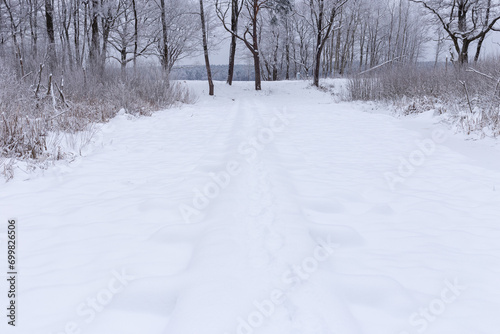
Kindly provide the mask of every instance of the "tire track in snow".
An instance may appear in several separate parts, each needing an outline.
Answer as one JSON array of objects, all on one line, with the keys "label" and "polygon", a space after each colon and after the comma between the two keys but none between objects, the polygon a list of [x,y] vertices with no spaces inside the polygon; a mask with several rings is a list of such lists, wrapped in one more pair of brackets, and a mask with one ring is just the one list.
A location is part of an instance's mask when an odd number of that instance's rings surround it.
[{"label": "tire track in snow", "polygon": [[[202,282],[186,279],[185,294],[181,293],[177,306],[165,333],[191,333],[203,330],[208,333],[234,328],[235,319],[240,319],[251,313],[254,302],[278,285],[283,284],[282,274],[311,254],[317,243],[312,236],[297,201],[289,191],[294,185],[290,175],[280,168],[283,164],[279,159],[280,154],[272,140],[252,159],[243,164],[242,171],[221,195],[211,201],[205,217],[200,225],[204,227],[189,266],[191,277],[204,276],[206,280]],[[283,330],[284,322],[290,332],[299,334],[328,333],[329,323],[325,319],[333,313],[349,318],[342,303],[329,302],[320,306],[327,309],[306,310],[300,305],[314,305],[313,299],[323,294],[306,280],[296,289],[286,290],[285,301],[257,332]],[[229,138],[240,138],[244,140],[256,135],[269,121],[273,114],[266,106],[251,100],[244,100],[240,106],[230,131],[221,133],[213,143],[224,142],[225,146],[219,148],[229,153],[224,156],[238,158],[239,140],[230,142]],[[205,296],[200,304],[213,303],[218,299],[225,302],[216,305],[210,310],[197,310],[196,303],[200,303],[200,296]],[[194,316],[199,319],[206,317],[212,328],[208,329],[202,324],[194,324],[188,320]],[[206,172],[210,170],[209,164],[214,163],[212,158],[200,161],[199,169]],[[220,156],[211,144],[207,157]],[[270,178],[270,174],[281,174],[280,178]],[[234,310],[228,310],[228,305],[234,306]],[[217,314],[227,315],[217,319]]]},{"label": "tire track in snow", "polygon": [[[203,329],[187,320],[196,310],[197,295],[211,296],[214,300],[218,298],[228,302],[211,310],[200,311],[197,317],[202,317],[217,310],[222,313],[227,312],[227,305],[238,305],[226,320],[217,322],[221,328],[227,327],[239,316],[246,314],[254,301],[263,293],[270,290],[273,282],[278,282],[282,273],[293,263],[299,261],[313,249],[312,247],[295,259],[284,259],[280,251],[284,246],[286,235],[280,231],[286,231],[286,220],[276,221],[276,197],[270,181],[264,150],[251,159],[242,163],[242,171],[219,196],[211,201],[205,217],[199,224],[204,227],[189,265],[192,278],[205,275],[206,281],[201,283],[187,280],[185,291],[190,291],[180,295],[177,307],[167,328],[165,333],[190,333]],[[240,160],[244,157],[239,153],[239,144],[250,137],[255,136],[268,120],[259,110],[267,107],[245,99],[240,105],[231,130],[220,135],[215,142],[225,142],[225,146],[219,148],[230,153],[225,155]],[[212,159],[199,162],[199,169],[208,172]],[[209,263],[216,263],[217,267],[229,269],[222,273],[206,266]],[[233,296],[241,295],[243,289],[247,289],[246,297],[235,301]],[[210,157],[218,153],[212,146],[205,156]],[[209,318],[215,330],[214,315]],[[242,141],[231,141],[230,138],[242,138]],[[184,310],[191,310],[186,315]],[[286,203],[291,201],[280,199]],[[303,231],[303,235],[307,235],[307,231]],[[297,245],[290,248],[298,249]]]},{"label": "tire track in snow", "polygon": [[[311,164],[290,140],[287,127],[259,150],[252,160],[240,153],[240,144],[254,137],[267,126],[274,115],[274,111],[254,99],[247,98],[242,100],[233,115],[227,118],[207,146],[207,150],[197,164],[196,170],[201,173],[214,172],[214,166],[221,166],[231,159],[242,161],[242,170],[218,196],[211,200],[199,224],[198,237],[193,254],[185,274],[186,279],[165,333],[179,334],[200,332],[209,333],[236,333],[238,326],[255,308],[253,303],[263,299],[273,288],[285,286],[284,303],[276,307],[274,314],[267,318],[264,324],[254,329],[254,333],[268,334],[284,331],[295,334],[330,334],[336,332],[355,333],[359,332],[349,308],[340,295],[329,291],[332,284],[324,281],[323,268],[319,269],[304,279],[297,280],[297,273],[291,273],[285,282],[282,275],[298,265],[314,251],[326,230],[319,233],[305,215],[296,188],[296,176],[288,171],[298,168],[309,169]],[[205,319],[197,323],[191,322],[192,318]],[[212,305],[209,309],[200,305]],[[199,282],[198,277],[205,277]]]},{"label": "tire track in snow", "polygon": [[[203,218],[195,225],[199,227],[199,236],[185,276],[185,286],[181,291],[167,327],[164,333],[189,334],[198,332],[213,333],[219,333],[224,327],[238,312],[231,314],[227,306],[239,304],[238,297],[249,283],[249,276],[245,264],[240,260],[246,257],[245,244],[246,233],[243,223],[244,215],[240,204],[246,202],[246,192],[241,192],[241,186],[247,166],[243,166],[244,170],[233,180],[229,184],[216,198],[212,199],[203,213]],[[250,131],[246,128],[252,126],[253,118],[244,101],[234,108],[230,121],[225,122],[224,131],[218,131],[213,138],[211,145],[207,145],[207,150],[202,159],[198,161],[196,171],[203,173],[215,172],[214,166],[222,166],[230,159],[240,158],[237,152],[239,142],[234,138],[240,138]],[[205,319],[205,322],[192,322],[192,318]],[[211,309],[206,309],[203,305],[212,305]],[[198,279],[203,276],[202,282]]]},{"label": "tire track in snow", "polygon": [[[261,242],[267,244],[260,249],[265,249],[267,255],[273,262],[268,269],[274,268],[274,276],[272,282],[284,283],[283,279],[281,274],[291,267],[295,268],[306,258],[311,255],[313,250],[320,242],[328,237],[327,233],[319,234],[310,229],[314,225],[304,216],[304,211],[297,198],[295,188],[295,179],[288,171],[290,167],[309,165],[308,161],[303,159],[303,154],[293,146],[291,150],[293,164],[290,164],[290,145],[288,144],[287,160],[283,160],[283,152],[278,149],[279,135],[276,140],[272,141],[260,155],[255,164],[254,172],[261,184],[257,187],[260,191],[261,204],[257,206],[260,215],[257,219],[257,223],[266,227],[257,234]],[[287,290],[281,314],[277,311],[275,319],[270,318],[269,325],[259,329],[254,333],[272,333],[285,330],[282,324],[288,322],[290,326],[286,330],[292,333],[303,334],[332,333],[332,327],[340,332],[356,333],[359,331],[347,306],[339,295],[332,295],[324,299],[325,291],[315,281],[315,275],[321,276],[322,268],[318,268],[318,272],[314,272],[307,278],[299,283],[297,287]],[[255,107],[261,126],[268,123],[269,119],[274,114],[263,104],[254,101]],[[287,137],[286,130],[279,136]],[[307,308],[315,305],[312,310]]]}]

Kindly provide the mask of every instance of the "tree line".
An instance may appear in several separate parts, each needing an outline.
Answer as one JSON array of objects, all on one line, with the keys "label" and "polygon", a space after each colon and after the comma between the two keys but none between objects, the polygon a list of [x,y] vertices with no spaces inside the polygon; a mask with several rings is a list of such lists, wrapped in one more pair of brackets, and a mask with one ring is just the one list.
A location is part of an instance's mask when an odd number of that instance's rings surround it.
[{"label": "tree line", "polygon": [[230,43],[226,83],[232,84],[237,54],[249,56],[253,64],[255,90],[261,90],[261,80],[279,80],[310,76],[317,87],[321,77],[334,76],[366,71],[391,62],[414,64],[432,47],[436,61],[445,52],[458,67],[469,62],[470,49],[475,47],[473,61],[479,61],[482,45],[487,35],[499,29],[500,5],[499,0],[203,0],[0,0],[0,58],[5,66],[9,64],[15,67],[20,78],[35,72],[41,64],[51,71],[84,71],[88,74],[101,75],[110,64],[119,64],[122,76],[126,76],[130,67],[134,74],[141,59],[158,63],[167,79],[174,65],[184,58],[203,53],[212,95],[210,52],[222,43]]}]

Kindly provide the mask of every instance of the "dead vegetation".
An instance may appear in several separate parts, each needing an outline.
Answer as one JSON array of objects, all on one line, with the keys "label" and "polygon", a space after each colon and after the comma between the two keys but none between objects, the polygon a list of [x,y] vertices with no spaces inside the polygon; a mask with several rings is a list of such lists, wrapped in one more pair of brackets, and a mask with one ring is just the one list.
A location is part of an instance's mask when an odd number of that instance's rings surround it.
[{"label": "dead vegetation", "polygon": [[499,61],[486,61],[476,66],[467,66],[460,68],[453,67],[436,69],[432,68],[421,68],[414,66],[394,66],[372,72],[368,75],[358,75],[351,78],[347,86],[348,100],[377,101],[385,102],[393,106],[397,113],[407,115],[433,110],[436,115],[446,114],[460,130],[468,134],[477,133],[483,136],[500,136],[500,70],[495,64]]},{"label": "dead vegetation", "polygon": [[[106,122],[115,116],[119,110],[124,109],[126,113],[137,115],[149,115],[156,110],[167,108],[180,103],[192,103],[194,98],[188,89],[176,83],[171,83],[153,68],[145,68],[124,80],[119,72],[111,69],[100,75],[90,75],[83,70],[69,73],[47,74],[43,65],[21,78],[9,65],[0,64],[0,139],[0,173],[8,179],[12,177],[13,161],[45,161],[65,158],[66,154],[59,144],[61,135],[80,133],[79,140],[89,142],[95,128],[91,125],[102,122]],[[78,146],[85,143],[73,143]]]}]

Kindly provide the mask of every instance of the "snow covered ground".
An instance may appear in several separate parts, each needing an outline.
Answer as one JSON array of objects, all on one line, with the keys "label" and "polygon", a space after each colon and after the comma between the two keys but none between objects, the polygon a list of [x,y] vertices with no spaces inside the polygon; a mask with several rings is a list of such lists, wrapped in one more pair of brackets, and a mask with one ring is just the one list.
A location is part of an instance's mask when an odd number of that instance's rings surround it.
[{"label": "snow covered ground", "polygon": [[215,97],[204,96],[205,82],[190,82],[201,97],[196,104],[159,112],[150,117],[118,116],[99,130],[91,152],[70,164],[60,163],[40,175],[28,177],[20,172],[13,181],[0,185],[0,238],[1,276],[7,272],[6,245],[7,219],[17,218],[19,272],[16,328],[7,325],[7,280],[0,282],[1,333],[44,334],[329,334],[498,333],[500,318],[500,148],[493,140],[470,141],[445,129],[429,113],[418,117],[396,118],[356,103],[337,103],[332,95],[308,87],[304,82],[265,83],[263,92],[252,91],[252,83],[236,83],[233,88],[217,82]]}]

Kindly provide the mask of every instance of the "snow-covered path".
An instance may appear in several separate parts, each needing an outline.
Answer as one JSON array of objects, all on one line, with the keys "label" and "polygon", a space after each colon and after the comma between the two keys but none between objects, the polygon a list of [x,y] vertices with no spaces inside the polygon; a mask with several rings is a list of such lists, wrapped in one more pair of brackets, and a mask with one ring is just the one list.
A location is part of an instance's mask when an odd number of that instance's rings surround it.
[{"label": "snow-covered path", "polygon": [[[335,102],[331,95],[307,87],[303,82],[268,83],[262,92],[253,92],[251,83],[238,83],[232,88],[218,82],[215,99],[202,95],[196,104],[157,113],[151,117],[133,118],[123,114],[101,128],[93,152],[67,166],[60,163],[41,176],[24,182],[22,174],[10,183],[0,185],[0,226],[15,216],[19,225],[19,315],[17,329],[8,328],[3,320],[0,327],[13,333],[166,334],[307,334],[496,333],[500,325],[500,150],[492,141],[468,142],[441,129],[429,115],[405,119],[364,111],[361,105]],[[205,88],[205,83],[190,83],[197,92]],[[6,228],[0,229],[1,240],[4,246]],[[0,291],[8,291],[4,279]]]}]

